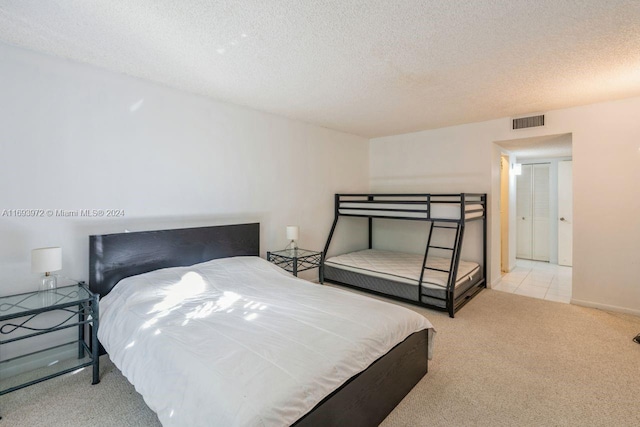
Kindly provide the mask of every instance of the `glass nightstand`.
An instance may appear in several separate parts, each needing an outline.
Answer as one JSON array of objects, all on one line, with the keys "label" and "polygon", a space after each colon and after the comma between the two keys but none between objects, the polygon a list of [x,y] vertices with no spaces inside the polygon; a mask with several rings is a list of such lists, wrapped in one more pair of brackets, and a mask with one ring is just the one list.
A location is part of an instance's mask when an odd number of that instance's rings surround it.
[{"label": "glass nightstand", "polygon": [[[49,343],[49,347],[41,348],[44,340],[34,341],[33,347],[42,349],[6,359],[0,359],[0,396],[5,394],[88,366],[93,368],[93,384],[99,383],[99,365],[97,333],[99,321],[98,295],[91,292],[83,281],[74,285],[60,287],[50,291],[40,291],[0,297],[0,354],[5,353],[4,348],[11,343],[70,328],[77,328],[77,337],[69,342]],[[84,336],[88,325],[90,333]],[[53,335],[48,341],[55,341]],[[61,334],[54,334],[57,338]]]},{"label": "glass nightstand", "polygon": [[297,249],[286,249],[277,251],[267,252],[267,260],[290,272],[297,277],[298,272],[315,268],[319,268],[319,282],[323,284],[324,278],[324,272],[323,268],[324,262],[324,252],[313,251],[299,248]]}]

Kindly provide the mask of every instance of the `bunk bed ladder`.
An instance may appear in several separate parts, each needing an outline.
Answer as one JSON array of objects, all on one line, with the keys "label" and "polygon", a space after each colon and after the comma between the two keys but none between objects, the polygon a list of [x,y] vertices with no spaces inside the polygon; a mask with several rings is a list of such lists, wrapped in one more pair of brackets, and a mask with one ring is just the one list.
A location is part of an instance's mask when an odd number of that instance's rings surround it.
[{"label": "bunk bed ladder", "polygon": [[447,305],[449,314],[453,319],[455,312],[455,288],[459,263],[464,231],[464,222],[458,222],[457,227],[456,234],[453,253],[452,254],[450,270],[447,288]]},{"label": "bunk bed ladder", "polygon": [[422,302],[422,285],[424,276],[425,268],[426,270],[428,256],[430,245],[434,224],[432,221],[429,221],[429,230],[427,243],[423,260],[422,270],[421,271],[420,278],[418,284],[418,301]]},{"label": "bunk bed ladder", "polygon": [[[419,301],[422,301],[422,284],[425,270],[437,271],[447,273],[448,276],[446,292],[446,304],[450,317],[454,318],[454,292],[457,273],[457,268],[461,250],[464,226],[462,222],[458,222],[455,226],[449,225],[435,225],[435,221],[430,221],[429,234],[423,262],[423,268],[421,272],[419,284]],[[451,251],[450,265],[448,270],[431,267],[427,265],[429,249],[431,248],[443,250]],[[456,231],[453,247],[448,247],[431,244],[431,240],[434,229],[455,229]]]}]

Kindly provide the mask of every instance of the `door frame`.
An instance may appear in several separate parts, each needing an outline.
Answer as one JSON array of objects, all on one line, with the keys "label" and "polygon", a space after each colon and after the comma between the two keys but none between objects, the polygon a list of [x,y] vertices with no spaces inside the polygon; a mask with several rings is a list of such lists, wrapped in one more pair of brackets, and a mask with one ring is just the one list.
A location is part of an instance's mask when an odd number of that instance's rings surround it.
[{"label": "door frame", "polygon": [[[558,162],[558,228],[557,251],[558,265],[560,265],[572,267],[573,263],[573,199],[573,160],[566,160]],[[568,164],[566,163],[571,162],[570,166],[569,183],[570,184],[568,189],[570,202],[570,215],[569,215],[561,209],[561,181],[560,164]],[[561,236],[562,235],[561,228],[566,226],[570,227],[570,240],[563,246]],[[561,248],[568,249],[568,254],[561,254]],[[569,261],[565,262],[566,255],[568,255]],[[570,216],[565,221],[564,216]]]},{"label": "door frame", "polygon": [[[511,169],[516,164],[516,153],[502,144],[504,143],[535,138],[543,138],[551,136],[568,135],[573,139],[572,131],[567,133],[537,135],[534,137],[508,138],[493,141],[494,151],[494,158],[493,162],[494,168],[492,184],[493,192],[499,197],[493,197],[499,201],[493,206],[499,208],[499,202],[501,198],[501,179],[500,168],[502,155],[509,155]],[[510,173],[509,200],[509,224],[508,228],[509,240],[509,262],[510,270],[516,267],[516,228],[515,203],[516,199],[515,180],[515,175]],[[572,155],[565,157],[558,157],[548,158],[546,157],[536,158],[535,161],[546,161],[551,160],[555,161],[572,160],[575,165],[575,160]],[[501,244],[502,240],[502,233],[493,233],[493,244]],[[522,144],[517,148],[535,148],[535,144],[528,146]],[[491,262],[494,267],[498,266],[501,270],[501,263]],[[500,277],[492,278],[492,282],[498,283]],[[494,256],[500,254],[502,251],[493,251]],[[502,224],[499,220],[500,229]],[[495,228],[496,222],[493,222]],[[498,238],[496,241],[496,234]],[[554,223],[557,223],[557,219]],[[557,246],[553,248],[557,249]]]},{"label": "door frame", "polygon": [[509,260],[509,205],[509,178],[511,169],[511,165],[508,154],[502,153],[500,160],[501,164],[500,169],[500,212],[501,242],[501,273],[507,273],[512,270]]},{"label": "door frame", "polygon": [[[501,184],[497,187],[500,189],[500,232],[501,258],[500,269],[501,273],[507,273],[512,271],[516,266],[516,239],[515,224],[516,218],[515,193],[516,177],[514,173],[514,167],[516,163],[515,155],[501,148],[499,161],[501,166],[499,179]],[[508,166],[505,170],[502,166],[502,157],[508,158]],[[508,185],[503,186],[503,178],[508,179]],[[502,204],[506,203],[508,209],[503,209]],[[501,214],[505,211],[505,215]],[[506,192],[504,191],[506,186]]]}]

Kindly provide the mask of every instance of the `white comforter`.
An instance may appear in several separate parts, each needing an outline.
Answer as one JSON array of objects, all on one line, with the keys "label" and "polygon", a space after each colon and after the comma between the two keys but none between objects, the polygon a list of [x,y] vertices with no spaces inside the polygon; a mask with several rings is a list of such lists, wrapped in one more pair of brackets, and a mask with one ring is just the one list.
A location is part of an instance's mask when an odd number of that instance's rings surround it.
[{"label": "white comforter", "polygon": [[160,270],[122,280],[100,303],[101,318],[98,336],[114,363],[134,385],[165,426],[251,425],[255,426],[288,425],[299,419],[324,398],[350,378],[363,370],[412,333],[433,327],[426,318],[408,309],[345,291],[315,284],[292,277],[279,268],[258,257],[238,257],[211,261],[193,266]]}]

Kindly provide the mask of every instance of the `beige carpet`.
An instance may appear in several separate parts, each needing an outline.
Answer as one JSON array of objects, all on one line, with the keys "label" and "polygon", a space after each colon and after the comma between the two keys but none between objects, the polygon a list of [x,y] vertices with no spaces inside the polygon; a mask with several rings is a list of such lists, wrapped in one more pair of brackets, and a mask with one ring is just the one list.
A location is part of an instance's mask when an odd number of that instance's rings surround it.
[{"label": "beige carpet", "polygon": [[[434,359],[430,364],[429,372],[383,423],[384,427],[403,426],[640,426],[640,346],[631,340],[640,330],[640,318],[545,301],[486,289],[451,319],[443,313],[405,305],[428,316],[438,331]],[[90,386],[90,372],[86,370],[77,374],[58,378],[0,397],[0,426],[159,426],[159,421],[132,387],[107,358],[101,358],[101,384]]]}]

